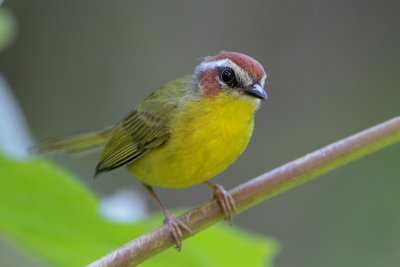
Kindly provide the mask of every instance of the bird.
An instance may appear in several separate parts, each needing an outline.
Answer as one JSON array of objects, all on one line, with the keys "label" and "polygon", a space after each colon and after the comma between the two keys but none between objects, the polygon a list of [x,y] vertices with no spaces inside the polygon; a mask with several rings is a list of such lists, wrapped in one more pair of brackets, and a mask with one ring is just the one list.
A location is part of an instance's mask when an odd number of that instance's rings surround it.
[{"label": "bird", "polygon": [[254,58],[238,52],[220,51],[217,55],[205,57],[195,69],[194,73],[172,81],[154,91],[120,121],[114,125],[101,130],[72,135],[53,139],[34,146],[30,151],[36,153],[61,152],[71,153],[83,151],[96,147],[103,147],[95,172],[95,176],[125,166],[132,175],[141,182],[162,210],[165,218],[164,222],[169,230],[178,250],[181,250],[183,233],[187,232],[192,234],[192,230],[169,210],[154,191],[153,187],[159,187],[175,189],[188,187],[198,184],[202,184],[212,189],[213,195],[221,207],[221,212],[227,221],[231,221],[236,211],[236,205],[234,199],[224,187],[209,180],[224,170],[240,156],[247,146],[252,135],[254,124],[254,115],[263,100],[268,99],[265,87],[267,76],[263,66]]}]

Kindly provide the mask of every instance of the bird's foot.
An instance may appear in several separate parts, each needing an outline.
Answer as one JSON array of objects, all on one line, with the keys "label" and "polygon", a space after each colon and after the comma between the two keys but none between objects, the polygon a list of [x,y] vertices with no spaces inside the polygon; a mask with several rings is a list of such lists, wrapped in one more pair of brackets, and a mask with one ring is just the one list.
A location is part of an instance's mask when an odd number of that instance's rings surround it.
[{"label": "bird's foot", "polygon": [[165,214],[165,218],[164,222],[167,226],[176,243],[176,248],[179,252],[181,250],[182,244],[183,231],[186,230],[188,233],[193,234],[192,230],[181,220],[173,215],[172,213],[167,210],[163,213]]},{"label": "bird's foot", "polygon": [[225,220],[229,222],[229,224],[232,224],[233,216],[236,212],[237,211],[235,202],[232,196],[229,192],[225,190],[223,186],[218,184],[214,184],[209,182],[207,182],[207,186],[211,187],[213,190],[213,195],[214,199],[216,199],[220,205],[223,211],[225,218]]}]

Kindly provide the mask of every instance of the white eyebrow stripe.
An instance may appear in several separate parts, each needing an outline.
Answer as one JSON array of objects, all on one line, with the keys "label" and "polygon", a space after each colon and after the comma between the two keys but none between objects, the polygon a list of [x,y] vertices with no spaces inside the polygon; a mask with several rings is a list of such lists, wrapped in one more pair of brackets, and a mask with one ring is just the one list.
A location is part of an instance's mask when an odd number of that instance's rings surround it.
[{"label": "white eyebrow stripe", "polygon": [[265,73],[260,81],[261,88],[262,87],[264,87],[266,79],[267,79],[267,75]]},{"label": "white eyebrow stripe", "polygon": [[214,69],[218,67],[226,67],[232,64],[233,62],[228,59],[224,59],[220,60],[207,62],[203,62],[199,65],[196,68],[196,73],[203,72],[207,70],[208,69]]},{"label": "white eyebrow stripe", "polygon": [[228,67],[232,69],[238,75],[240,80],[244,82],[248,85],[252,84],[253,82],[250,76],[246,71],[236,64],[230,60],[228,59],[222,59],[220,60],[207,62],[203,62],[199,65],[197,67],[195,71],[196,74],[203,72],[209,69],[214,69],[218,67]]}]

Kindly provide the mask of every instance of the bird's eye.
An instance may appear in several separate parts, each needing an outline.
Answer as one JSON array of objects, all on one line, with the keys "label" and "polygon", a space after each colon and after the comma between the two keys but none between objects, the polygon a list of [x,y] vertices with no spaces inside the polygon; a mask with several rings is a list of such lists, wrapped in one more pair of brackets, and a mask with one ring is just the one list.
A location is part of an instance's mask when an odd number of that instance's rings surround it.
[{"label": "bird's eye", "polygon": [[220,73],[220,80],[227,85],[231,87],[233,85],[235,81],[235,77],[234,73],[231,69],[225,68],[227,69],[223,69]]}]

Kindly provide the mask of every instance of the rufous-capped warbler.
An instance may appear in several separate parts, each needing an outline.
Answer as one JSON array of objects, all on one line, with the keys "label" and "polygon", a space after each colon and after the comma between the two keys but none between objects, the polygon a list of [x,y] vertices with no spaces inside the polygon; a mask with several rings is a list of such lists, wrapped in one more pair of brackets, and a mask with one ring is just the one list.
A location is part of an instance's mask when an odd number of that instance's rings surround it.
[{"label": "rufous-capped warbler", "polygon": [[179,250],[183,231],[192,232],[188,226],[169,212],[153,190],[152,186],[172,188],[182,188],[201,183],[211,188],[222,209],[226,219],[230,220],[236,208],[234,200],[228,192],[220,185],[207,181],[222,171],[235,161],[246,147],[252,134],[254,123],[254,114],[262,99],[268,98],[264,89],[266,78],[266,74],[261,64],[254,59],[241,53],[222,51],[215,56],[207,57],[196,67],[193,75],[175,80],[156,90],[141,102],[138,107],[125,116],[121,121],[114,126],[98,131],[59,138],[38,145],[32,150],[39,153],[43,152],[84,150],[96,146],[104,146],[96,170],[96,175],[126,165],[130,173],[144,184],[164,212],[166,222]]}]

